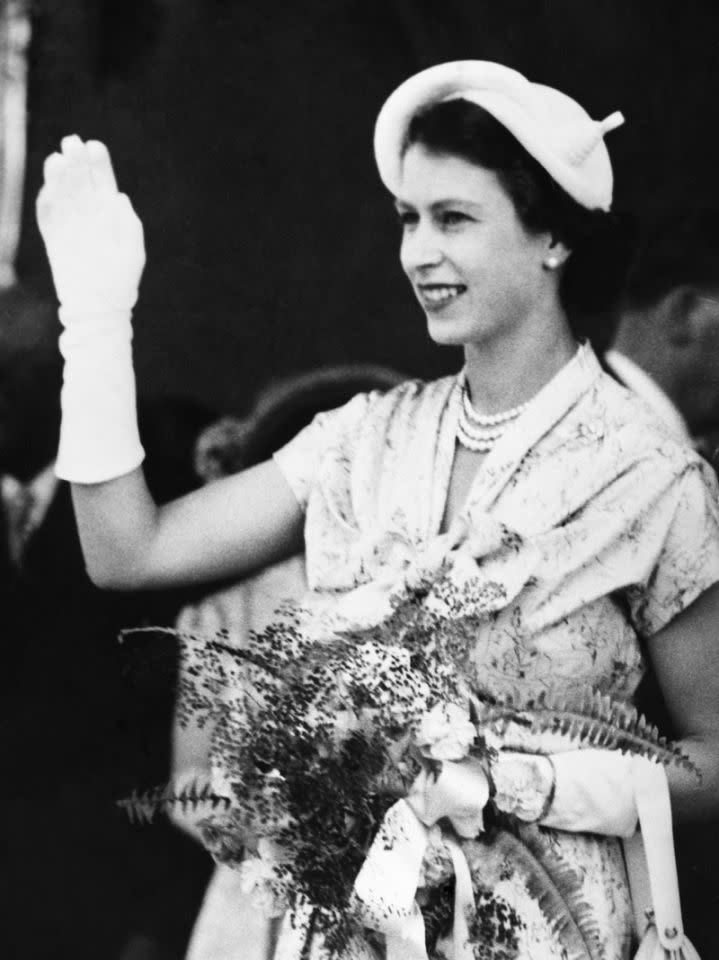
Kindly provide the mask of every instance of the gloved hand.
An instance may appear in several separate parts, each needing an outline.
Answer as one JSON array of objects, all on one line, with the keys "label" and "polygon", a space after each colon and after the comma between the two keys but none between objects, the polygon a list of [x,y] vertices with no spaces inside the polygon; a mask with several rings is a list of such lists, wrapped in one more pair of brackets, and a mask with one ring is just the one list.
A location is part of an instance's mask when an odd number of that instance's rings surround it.
[{"label": "gloved hand", "polygon": [[501,753],[491,772],[496,791],[494,801],[498,808],[528,821],[538,821],[541,825],[571,832],[590,832],[609,836],[630,837],[636,831],[638,819],[632,758],[615,750],[587,749],[554,754],[550,758],[508,751]]},{"label": "gloved hand", "polygon": [[37,198],[37,220],[46,248],[58,298],[62,307],[61,320],[67,326],[80,317],[94,318],[115,314],[126,316],[136,303],[145,257],[142,225],[125,194],[119,194],[108,150],[98,141],[84,142],[75,135],[62,139],[61,152],[50,154],[44,165],[44,183]]},{"label": "gloved hand", "polygon": [[489,783],[481,763],[471,756],[459,761],[442,761],[442,770],[437,778],[429,771],[424,768],[412,785],[406,800],[420,821],[430,827],[443,817],[448,818],[460,837],[471,839],[483,830],[483,810],[489,798]]},{"label": "gloved hand", "polygon": [[59,317],[65,329],[59,341],[65,364],[60,441],[56,471],[61,478],[80,483],[96,483],[117,477],[139,466],[144,456],[137,425],[132,350],[131,310],[135,303],[145,258],[142,226],[126,196],[118,192],[108,152],[102,144],[73,136],[63,139],[60,153],[52,154],[45,163],[45,181],[37,200],[37,220],[44,240],[60,304]]}]

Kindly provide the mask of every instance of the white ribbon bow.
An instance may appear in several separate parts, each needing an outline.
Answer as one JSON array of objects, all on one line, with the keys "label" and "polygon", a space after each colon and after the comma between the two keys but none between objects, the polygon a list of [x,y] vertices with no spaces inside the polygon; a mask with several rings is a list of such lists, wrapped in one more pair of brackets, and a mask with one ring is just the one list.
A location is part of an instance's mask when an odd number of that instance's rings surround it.
[{"label": "white ribbon bow", "polygon": [[[432,824],[446,816],[461,837],[474,838],[483,828],[482,811],[489,797],[488,781],[478,761],[468,758],[461,762],[444,762],[439,778],[424,769],[414,783],[406,800],[399,800],[388,811],[355,882],[353,904],[365,925],[386,935],[386,960],[427,960],[423,917],[415,898],[424,855],[431,838]],[[454,960],[473,960],[474,954],[469,939],[467,916],[475,907],[470,869],[462,848],[448,832],[442,832],[442,840],[451,856],[455,877],[455,893],[453,935]]]}]

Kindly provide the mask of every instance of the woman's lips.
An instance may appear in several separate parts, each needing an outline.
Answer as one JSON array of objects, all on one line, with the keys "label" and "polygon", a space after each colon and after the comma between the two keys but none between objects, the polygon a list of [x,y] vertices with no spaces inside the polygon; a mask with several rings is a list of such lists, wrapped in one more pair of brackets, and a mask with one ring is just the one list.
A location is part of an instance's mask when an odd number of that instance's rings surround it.
[{"label": "woman's lips", "polygon": [[455,300],[467,290],[466,286],[459,284],[447,284],[434,283],[430,284],[418,284],[416,288],[423,306],[428,309],[433,310],[440,309]]}]

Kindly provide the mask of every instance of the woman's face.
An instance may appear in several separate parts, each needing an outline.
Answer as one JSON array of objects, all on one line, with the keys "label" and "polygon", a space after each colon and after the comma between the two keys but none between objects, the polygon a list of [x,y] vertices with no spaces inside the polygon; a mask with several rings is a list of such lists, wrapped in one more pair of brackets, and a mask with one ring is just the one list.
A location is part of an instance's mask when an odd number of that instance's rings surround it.
[{"label": "woman's face", "polygon": [[554,251],[550,234],[529,234],[519,220],[513,202],[493,172],[454,155],[433,153],[418,143],[409,147],[404,157],[401,186],[395,201],[403,229],[400,260],[427,317],[430,336],[438,343],[449,345],[481,344],[518,330],[524,324],[530,324],[549,301],[556,303],[557,274],[544,268],[545,259]]}]

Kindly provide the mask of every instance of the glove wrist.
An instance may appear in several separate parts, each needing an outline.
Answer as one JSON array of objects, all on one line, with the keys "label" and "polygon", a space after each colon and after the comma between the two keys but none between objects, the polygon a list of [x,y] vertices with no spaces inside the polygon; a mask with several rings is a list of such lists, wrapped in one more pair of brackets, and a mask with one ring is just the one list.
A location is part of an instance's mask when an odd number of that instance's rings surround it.
[{"label": "glove wrist", "polygon": [[629,837],[636,831],[637,811],[631,767],[631,758],[613,750],[587,749],[555,754],[550,757],[502,750],[492,769],[495,790],[494,803],[499,810],[516,816],[522,820],[565,831],[595,833],[608,836]]},{"label": "glove wrist", "polygon": [[132,331],[130,311],[118,311],[102,315],[82,316],[72,315],[72,321],[60,336],[60,350],[65,360],[64,377],[61,399],[62,417],[56,471],[58,477],[76,483],[98,483],[116,478],[138,467],[144,458],[137,421],[135,382],[132,361]]},{"label": "glove wrist", "polygon": [[491,774],[494,787],[493,801],[498,810],[513,815],[526,822],[536,822],[546,816],[554,798],[556,782],[554,767],[550,757],[507,751],[502,751],[492,765]]},{"label": "glove wrist", "polygon": [[85,340],[95,335],[99,337],[103,336],[107,333],[121,328],[130,330],[129,336],[131,337],[131,324],[132,312],[130,307],[112,307],[106,306],[100,307],[77,303],[70,305],[61,304],[58,309],[58,317],[64,329],[61,335],[61,350],[63,341],[79,339]]},{"label": "glove wrist", "polygon": [[607,836],[630,837],[636,831],[638,818],[632,770],[632,758],[616,750],[586,749],[557,754],[552,757],[556,775],[556,786],[554,799],[541,822],[544,826],[574,832],[588,832]]}]

